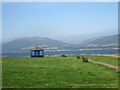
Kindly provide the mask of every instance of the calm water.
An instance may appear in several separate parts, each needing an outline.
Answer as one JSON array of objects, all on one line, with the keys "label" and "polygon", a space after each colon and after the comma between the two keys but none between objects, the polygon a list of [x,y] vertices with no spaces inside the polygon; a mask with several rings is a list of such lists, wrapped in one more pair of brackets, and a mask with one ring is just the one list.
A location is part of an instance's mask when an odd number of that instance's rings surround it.
[{"label": "calm water", "polygon": [[[59,55],[66,54],[71,55],[84,54],[118,54],[119,52],[119,50],[115,49],[110,49],[112,50],[109,49],[107,50],[77,50],[63,51],[45,51],[45,53],[43,54],[48,55]],[[24,53],[3,53],[2,56],[30,56],[30,52],[26,53],[28,52]]]}]

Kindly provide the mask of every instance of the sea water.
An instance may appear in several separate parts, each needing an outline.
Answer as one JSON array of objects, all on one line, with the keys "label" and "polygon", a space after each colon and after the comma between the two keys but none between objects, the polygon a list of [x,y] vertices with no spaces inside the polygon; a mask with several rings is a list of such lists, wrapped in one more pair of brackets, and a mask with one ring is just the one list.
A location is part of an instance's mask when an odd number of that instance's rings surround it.
[{"label": "sea water", "polygon": [[[73,55],[86,54],[119,54],[119,50],[117,49],[107,49],[105,50],[76,50],[62,51],[46,51],[43,53],[47,56],[56,55],[61,55],[65,54],[68,55]],[[23,52],[19,53],[21,52],[17,53],[18,52],[14,53],[2,53],[2,56],[30,56],[30,52]]]}]

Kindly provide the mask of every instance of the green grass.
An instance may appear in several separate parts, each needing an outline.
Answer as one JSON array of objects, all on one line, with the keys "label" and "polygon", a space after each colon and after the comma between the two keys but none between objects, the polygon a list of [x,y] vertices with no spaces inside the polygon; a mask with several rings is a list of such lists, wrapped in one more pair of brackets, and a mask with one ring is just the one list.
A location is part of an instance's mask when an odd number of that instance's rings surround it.
[{"label": "green grass", "polygon": [[117,88],[118,86],[118,72],[116,72],[115,70],[96,64],[90,63],[83,63],[80,59],[76,59],[76,57],[65,57],[67,58],[59,57],[50,57],[38,58],[20,57],[3,57],[3,63],[2,67],[3,71],[2,74],[3,78],[2,82],[3,88]]},{"label": "green grass", "polygon": [[92,55],[93,56],[89,55],[83,55],[86,57],[92,60],[96,61],[103,62],[114,65],[119,65],[118,62],[118,58],[116,58],[108,56],[104,56]]},{"label": "green grass", "polygon": [[0,89],[2,89],[2,67],[1,69],[2,65],[2,58],[0,56]]}]

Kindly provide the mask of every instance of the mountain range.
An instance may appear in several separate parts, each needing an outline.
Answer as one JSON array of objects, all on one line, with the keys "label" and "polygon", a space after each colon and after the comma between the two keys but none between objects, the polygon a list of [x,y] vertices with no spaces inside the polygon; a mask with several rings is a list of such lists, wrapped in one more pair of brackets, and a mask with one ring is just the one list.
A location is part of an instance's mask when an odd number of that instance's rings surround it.
[{"label": "mountain range", "polygon": [[42,48],[55,49],[75,49],[89,47],[103,47],[116,46],[117,48],[118,44],[118,38],[120,35],[113,35],[109,36],[105,36],[97,37],[83,41],[81,44],[75,44],[77,45],[71,44],[69,44],[61,41],[48,38],[44,37],[33,37],[19,38],[6,43],[3,43],[2,46],[2,51],[5,52],[10,52],[23,51],[27,51],[37,46],[44,47]]}]

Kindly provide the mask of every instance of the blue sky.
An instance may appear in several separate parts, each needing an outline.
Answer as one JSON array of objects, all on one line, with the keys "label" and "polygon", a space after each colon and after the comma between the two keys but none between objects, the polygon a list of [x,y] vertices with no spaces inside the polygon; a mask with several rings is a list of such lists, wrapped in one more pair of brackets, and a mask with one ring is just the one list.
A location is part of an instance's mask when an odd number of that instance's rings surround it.
[{"label": "blue sky", "polygon": [[80,2],[72,3],[46,3],[36,3],[38,2],[34,3],[25,2],[23,3],[3,3],[2,6],[2,17],[3,41],[17,38],[21,37],[40,36],[48,37],[56,39],[63,39],[77,35],[84,35],[95,34],[100,36],[112,34],[116,34],[118,30],[118,6],[117,2],[115,3],[116,2],[96,3],[98,2],[91,3],[93,2],[87,3]]}]

